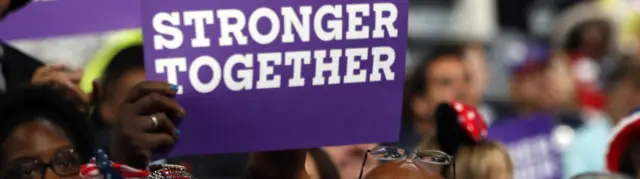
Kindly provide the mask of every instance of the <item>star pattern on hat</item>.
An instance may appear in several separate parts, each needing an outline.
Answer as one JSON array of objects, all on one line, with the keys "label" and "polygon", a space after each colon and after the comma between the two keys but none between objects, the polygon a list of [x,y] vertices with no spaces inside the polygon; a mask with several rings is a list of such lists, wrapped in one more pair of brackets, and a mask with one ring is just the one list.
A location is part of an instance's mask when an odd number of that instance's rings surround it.
[{"label": "star pattern on hat", "polygon": [[482,117],[478,111],[475,107],[458,102],[452,102],[450,105],[454,108],[457,113],[458,118],[458,122],[462,128],[466,130],[468,133],[476,142],[482,139],[486,138],[487,134],[488,134],[488,130],[487,126]]}]

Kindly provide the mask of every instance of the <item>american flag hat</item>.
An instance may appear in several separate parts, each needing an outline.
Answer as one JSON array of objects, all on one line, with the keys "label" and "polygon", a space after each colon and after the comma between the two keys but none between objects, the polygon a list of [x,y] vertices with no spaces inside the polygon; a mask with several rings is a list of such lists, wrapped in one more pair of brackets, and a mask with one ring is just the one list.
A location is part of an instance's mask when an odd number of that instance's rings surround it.
[{"label": "american flag hat", "polygon": [[[114,170],[120,174],[126,179],[145,179],[150,175],[149,171],[137,169],[129,166],[116,163],[112,163],[112,166]],[[88,164],[82,165],[80,169],[80,174],[83,179],[104,179],[102,172],[101,174],[99,168],[95,160],[93,160]]]},{"label": "american flag hat", "polygon": [[[527,74],[534,71],[541,69],[547,66],[550,60],[551,56],[551,50],[546,44],[533,42],[530,42],[525,44],[521,44],[520,50],[512,50],[514,58],[510,65],[512,74],[517,75]],[[514,57],[518,55],[520,57]]]}]

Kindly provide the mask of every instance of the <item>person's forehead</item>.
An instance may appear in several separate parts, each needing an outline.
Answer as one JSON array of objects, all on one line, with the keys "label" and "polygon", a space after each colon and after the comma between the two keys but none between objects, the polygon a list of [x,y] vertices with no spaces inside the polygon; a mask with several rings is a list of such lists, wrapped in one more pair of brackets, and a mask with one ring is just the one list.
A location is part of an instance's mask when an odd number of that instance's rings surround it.
[{"label": "person's forehead", "polygon": [[442,57],[435,60],[428,66],[426,71],[427,73],[434,72],[453,72],[464,71],[465,66],[464,65],[460,59],[454,56],[450,57]]},{"label": "person's forehead", "polygon": [[462,64],[462,56],[455,55],[451,54],[452,55],[445,55],[439,56],[434,59],[433,59],[432,63],[445,62],[454,62]]},{"label": "person's forehead", "polygon": [[62,148],[71,146],[71,142],[60,127],[42,118],[43,119],[37,119],[33,121],[24,123],[17,126],[2,145],[4,154],[8,155],[7,159],[9,160],[22,157],[41,157],[44,155],[49,155]]},{"label": "person's forehead", "polygon": [[380,165],[371,171],[367,176],[368,179],[379,178],[388,178],[393,176],[394,178],[400,176],[408,178],[416,178],[425,179],[440,178],[438,172],[433,170],[422,163],[418,161],[405,160],[403,161],[390,161]]}]

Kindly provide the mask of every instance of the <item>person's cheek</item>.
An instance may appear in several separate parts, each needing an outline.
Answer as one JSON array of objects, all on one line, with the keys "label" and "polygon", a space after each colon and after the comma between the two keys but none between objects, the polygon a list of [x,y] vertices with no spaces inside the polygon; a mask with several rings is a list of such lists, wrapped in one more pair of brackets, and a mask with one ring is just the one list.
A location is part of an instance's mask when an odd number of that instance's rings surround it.
[{"label": "person's cheek", "polygon": [[468,83],[463,83],[457,88],[455,96],[455,100],[463,101],[464,102],[468,104],[474,104],[474,105],[479,102],[478,99],[482,92],[474,88]]}]

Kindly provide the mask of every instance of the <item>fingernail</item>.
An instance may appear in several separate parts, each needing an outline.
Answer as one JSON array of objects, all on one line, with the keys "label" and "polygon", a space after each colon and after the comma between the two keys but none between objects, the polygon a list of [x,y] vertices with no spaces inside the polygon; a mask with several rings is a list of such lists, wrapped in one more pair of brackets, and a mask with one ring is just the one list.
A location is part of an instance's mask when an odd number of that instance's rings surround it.
[{"label": "fingernail", "polygon": [[179,91],[178,90],[178,85],[170,84],[171,91],[172,90],[175,92]]},{"label": "fingernail", "polygon": [[181,136],[181,132],[178,128],[176,131],[176,134],[179,136]]}]

